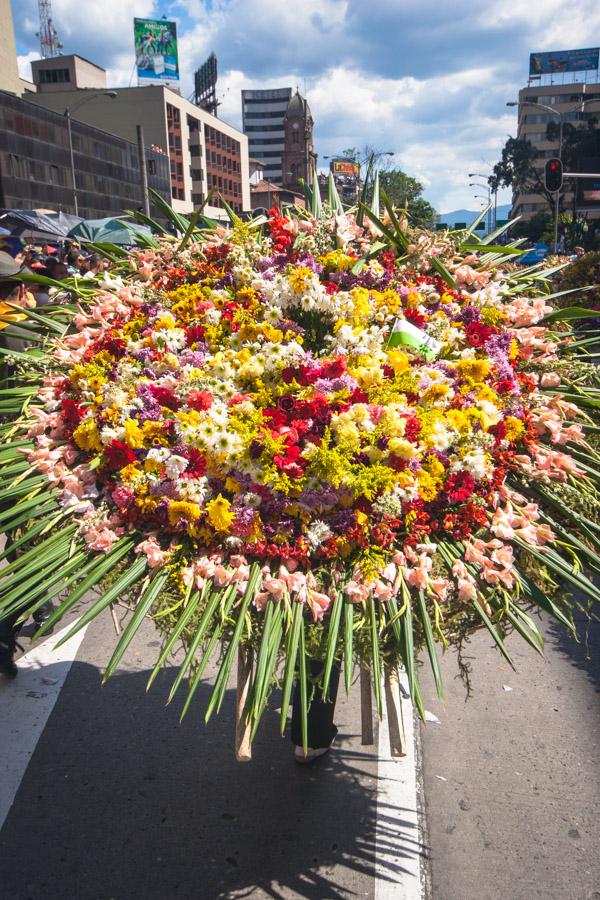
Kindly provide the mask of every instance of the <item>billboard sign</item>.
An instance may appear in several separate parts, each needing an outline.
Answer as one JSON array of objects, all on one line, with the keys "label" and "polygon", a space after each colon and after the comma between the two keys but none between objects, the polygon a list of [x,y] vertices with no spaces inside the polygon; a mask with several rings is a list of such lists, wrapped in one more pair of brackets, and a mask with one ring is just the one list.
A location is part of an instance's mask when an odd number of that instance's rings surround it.
[{"label": "billboard sign", "polygon": [[600,47],[593,48],[562,51],[531,53],[529,72],[530,76],[536,76],[549,75],[557,73],[597,70],[599,63]]},{"label": "billboard sign", "polygon": [[345,176],[354,178],[358,178],[360,173],[360,168],[357,162],[350,159],[338,159],[331,162],[331,170],[334,175]]},{"label": "billboard sign", "polygon": [[218,76],[217,65],[217,58],[213,52],[205,62],[195,73],[194,79],[195,87],[195,97],[194,101],[196,105],[209,111],[211,114],[216,115],[218,106],[216,91],[216,85]]},{"label": "billboard sign", "polygon": [[176,23],[165,19],[157,20],[134,18],[134,37],[138,85],[157,83],[161,84],[178,83],[179,77]]}]

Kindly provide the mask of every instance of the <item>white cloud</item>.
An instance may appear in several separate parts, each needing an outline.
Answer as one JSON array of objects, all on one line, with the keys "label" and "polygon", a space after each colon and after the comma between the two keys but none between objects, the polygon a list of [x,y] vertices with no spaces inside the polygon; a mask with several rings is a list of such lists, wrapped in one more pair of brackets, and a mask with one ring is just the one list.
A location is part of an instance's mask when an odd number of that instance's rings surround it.
[{"label": "white cloud", "polygon": [[[128,85],[133,75],[132,17],[167,14],[178,21],[183,95],[192,93],[194,71],[213,49],[219,60],[220,117],[241,126],[240,91],[244,88],[291,86],[306,91],[316,124],[316,148],[321,159],[349,147],[370,145],[395,152],[395,161],[424,184],[427,196],[439,210],[476,204],[466,173],[487,170],[495,163],[508,133],[515,132],[517,118],[504,107],[526,81],[529,51],[588,46],[600,30],[600,7],[596,0],[536,0],[507,0],[502,5],[493,0],[454,0],[446,5],[438,0],[318,0],[289,3],[266,0],[156,0],[53,0],[53,16],[66,52],[78,52],[107,68],[110,85]],[[37,57],[37,0],[13,0],[21,63]]]},{"label": "white cloud", "polygon": [[28,53],[17,57],[19,76],[23,79],[30,81],[32,80],[31,62],[39,58],[39,52],[31,51]]}]

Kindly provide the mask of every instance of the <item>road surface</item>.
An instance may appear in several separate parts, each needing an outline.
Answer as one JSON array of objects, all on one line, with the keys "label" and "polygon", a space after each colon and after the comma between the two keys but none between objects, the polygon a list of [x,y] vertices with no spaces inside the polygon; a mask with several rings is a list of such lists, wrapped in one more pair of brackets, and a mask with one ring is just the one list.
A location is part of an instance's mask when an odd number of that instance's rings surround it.
[{"label": "road surface", "polygon": [[[145,685],[159,643],[150,624],[141,631],[115,676],[102,688],[99,679],[115,640],[109,615],[91,624],[69,660],[27,646],[23,671],[14,684],[0,680],[1,754],[0,769],[0,897],[15,900],[200,900],[216,898],[373,898],[377,900],[533,900],[600,900],[600,860],[598,852],[600,631],[591,629],[588,661],[585,650],[550,624],[545,660],[509,638],[519,671],[512,672],[482,633],[465,649],[473,670],[473,694],[467,702],[453,653],[443,659],[447,696],[444,706],[435,700],[427,677],[427,707],[437,719],[420,728],[416,772],[388,759],[383,729],[373,747],[361,747],[357,685],[348,700],[341,690],[337,718],[340,734],[336,751],[313,768],[294,766],[289,740],[278,737],[276,696],[255,743],[252,763],[236,764],[232,751],[234,690],[229,690],[222,714],[205,726],[201,716],[210,688],[207,680],[183,725],[179,724],[180,703],[163,706],[175,670],[169,668],[146,695]],[[405,790],[416,774],[422,817],[416,827],[417,798]]]}]

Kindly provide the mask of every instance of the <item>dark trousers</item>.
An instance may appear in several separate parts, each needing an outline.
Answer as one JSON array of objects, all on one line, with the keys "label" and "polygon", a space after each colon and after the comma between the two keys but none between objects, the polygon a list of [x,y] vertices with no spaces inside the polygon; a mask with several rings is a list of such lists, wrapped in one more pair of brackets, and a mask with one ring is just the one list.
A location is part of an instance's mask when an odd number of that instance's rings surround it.
[{"label": "dark trousers", "polygon": [[[315,749],[329,747],[337,734],[338,730],[333,722],[340,675],[340,667],[334,664],[331,673],[329,685],[328,699],[324,701],[322,697],[322,691],[318,684],[314,690],[314,695],[308,711],[308,747]],[[291,738],[293,745],[302,746],[301,716],[300,687],[297,681],[294,692],[291,729]],[[311,660],[308,664],[308,675],[311,680],[316,680],[321,676],[323,669],[323,663]]]}]

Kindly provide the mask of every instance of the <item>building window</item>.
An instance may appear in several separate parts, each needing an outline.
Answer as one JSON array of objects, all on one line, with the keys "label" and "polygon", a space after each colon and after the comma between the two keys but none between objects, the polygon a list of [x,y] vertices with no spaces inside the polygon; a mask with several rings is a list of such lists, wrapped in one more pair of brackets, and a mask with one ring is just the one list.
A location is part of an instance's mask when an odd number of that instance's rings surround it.
[{"label": "building window", "polygon": [[189,152],[191,157],[201,157],[201,146],[198,144],[190,144],[189,148]]},{"label": "building window", "polygon": [[39,71],[39,84],[62,83],[66,83],[70,82],[69,71],[68,69],[48,69]]},{"label": "building window", "polygon": [[156,173],[156,160],[152,159],[147,159],[147,171],[149,175],[155,175]]}]

